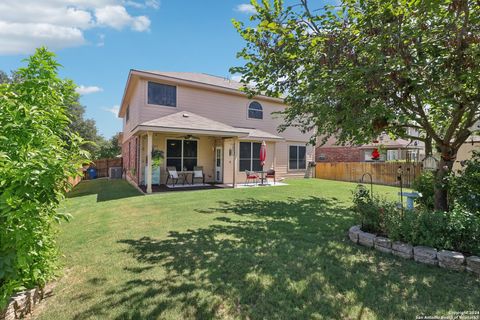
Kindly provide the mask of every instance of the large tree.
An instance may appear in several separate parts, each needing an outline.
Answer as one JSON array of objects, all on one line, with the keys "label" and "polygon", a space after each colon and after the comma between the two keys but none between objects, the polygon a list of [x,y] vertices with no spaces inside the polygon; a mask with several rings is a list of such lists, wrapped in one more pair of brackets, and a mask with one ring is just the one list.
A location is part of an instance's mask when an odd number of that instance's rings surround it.
[{"label": "large tree", "polygon": [[102,144],[105,143],[105,139],[100,135],[98,133],[95,120],[85,118],[85,106],[81,105],[79,101],[78,93],[72,102],[68,106],[68,115],[71,121],[69,126],[71,130],[75,132],[84,139],[85,142],[82,146],[82,148],[90,153],[92,159],[98,158],[98,153]]},{"label": "large tree", "polygon": [[[452,166],[459,148],[471,134],[469,129],[480,117],[480,3],[473,0],[343,0],[339,6],[311,7],[306,0],[299,0],[299,4],[287,6],[280,0],[252,2],[257,11],[248,25],[234,20],[234,25],[247,43],[238,56],[246,61],[244,66],[232,68],[233,72],[241,73],[245,83],[256,83],[250,90],[251,94],[262,92],[272,95],[284,95],[289,108],[284,112],[285,123],[282,127],[297,126],[306,131],[313,129],[322,137],[335,136],[340,144],[364,143],[385,132],[393,136],[423,140],[427,143],[433,142],[440,154],[439,168],[436,176],[435,207],[441,210],[448,210],[447,190],[444,178]],[[420,133],[420,137],[409,136],[407,128],[414,128]]]},{"label": "large tree", "polygon": [[113,158],[117,157],[121,154],[121,150],[120,133],[117,133],[109,139],[108,140],[104,139],[103,140],[99,145],[99,149],[97,153],[96,154],[96,159]]}]

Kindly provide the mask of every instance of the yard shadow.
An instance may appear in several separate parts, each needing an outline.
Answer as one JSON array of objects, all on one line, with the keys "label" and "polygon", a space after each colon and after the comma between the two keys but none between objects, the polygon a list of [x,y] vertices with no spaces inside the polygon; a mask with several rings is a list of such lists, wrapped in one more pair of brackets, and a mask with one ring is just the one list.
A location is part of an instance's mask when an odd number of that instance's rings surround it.
[{"label": "yard shadow", "polygon": [[318,197],[300,199],[270,200],[247,199],[219,203],[217,207],[197,212],[201,214],[217,214],[216,223],[204,228],[182,232],[170,231],[168,239],[160,240],[149,237],[120,240],[126,255],[136,260],[136,267],[126,269],[129,280],[119,284],[115,289],[104,291],[104,299],[77,315],[76,319],[110,315],[109,311],[121,305],[128,306],[115,319],[149,319],[164,318],[171,314],[190,319],[232,318],[253,319],[298,319],[327,318],[360,319],[371,316],[383,319],[413,318],[420,314],[433,315],[439,310],[465,310],[464,306],[478,304],[480,298],[479,281],[469,275],[452,273],[387,256],[351,244],[346,237],[346,231],[353,221],[351,213],[335,201]]},{"label": "yard shadow", "polygon": [[73,198],[86,196],[93,195],[97,195],[97,202],[101,202],[121,199],[139,196],[144,195],[136,189],[126,181],[124,180],[97,179],[95,180],[88,180],[82,181],[76,186],[67,194],[67,198]]}]

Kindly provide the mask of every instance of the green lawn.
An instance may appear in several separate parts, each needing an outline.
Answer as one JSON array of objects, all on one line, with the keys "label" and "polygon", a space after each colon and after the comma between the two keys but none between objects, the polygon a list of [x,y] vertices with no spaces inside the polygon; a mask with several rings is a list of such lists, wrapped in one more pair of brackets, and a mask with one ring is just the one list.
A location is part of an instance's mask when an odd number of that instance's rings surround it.
[{"label": "green lawn", "polygon": [[[347,230],[355,221],[349,209],[353,184],[321,180],[302,180],[288,180],[289,186],[265,188],[227,189],[167,193],[143,196],[125,182],[101,180],[81,183],[70,195],[65,204],[66,210],[74,215],[72,221],[61,226],[60,242],[65,268],[52,297],[46,300],[38,319],[213,319],[414,319],[416,315],[444,314],[449,311],[479,310],[480,302],[480,280],[467,273],[456,273],[403,260],[352,244],[347,238]],[[396,199],[397,188],[375,186],[374,191]]]}]

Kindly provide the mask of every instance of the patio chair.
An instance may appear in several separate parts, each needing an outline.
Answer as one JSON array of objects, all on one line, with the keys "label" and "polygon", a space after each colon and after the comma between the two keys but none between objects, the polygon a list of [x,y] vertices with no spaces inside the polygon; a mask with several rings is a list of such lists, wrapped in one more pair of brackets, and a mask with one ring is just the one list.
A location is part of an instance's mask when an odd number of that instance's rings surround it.
[{"label": "patio chair", "polygon": [[205,184],[205,175],[203,171],[203,167],[201,166],[194,166],[193,174],[192,179],[192,184],[194,184],[195,179],[202,179],[202,183]]},{"label": "patio chair", "polygon": [[170,180],[172,181],[172,185],[173,187],[178,183],[179,177],[176,167],[172,166],[168,166],[170,167],[167,167],[167,176],[166,185],[168,185],[168,181]]},{"label": "patio chair", "polygon": [[275,185],[276,183],[275,174],[275,170],[271,169],[267,170],[265,178],[268,183],[268,178],[273,178],[273,181]]},{"label": "patio chair", "polygon": [[247,186],[248,182],[253,180],[255,183],[255,185],[257,185],[259,177],[258,174],[252,171],[247,170],[245,171],[246,175],[246,184]]}]

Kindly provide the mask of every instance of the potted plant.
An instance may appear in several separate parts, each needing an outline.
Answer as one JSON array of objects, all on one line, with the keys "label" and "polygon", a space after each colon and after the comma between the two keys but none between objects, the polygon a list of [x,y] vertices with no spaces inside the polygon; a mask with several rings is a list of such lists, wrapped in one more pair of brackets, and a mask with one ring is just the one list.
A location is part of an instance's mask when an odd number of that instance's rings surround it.
[{"label": "potted plant", "polygon": [[[160,167],[164,160],[164,151],[156,149],[154,149],[151,154],[152,158],[152,184],[160,184]],[[147,173],[147,168],[145,168],[145,173]]]}]

